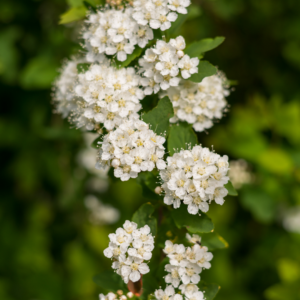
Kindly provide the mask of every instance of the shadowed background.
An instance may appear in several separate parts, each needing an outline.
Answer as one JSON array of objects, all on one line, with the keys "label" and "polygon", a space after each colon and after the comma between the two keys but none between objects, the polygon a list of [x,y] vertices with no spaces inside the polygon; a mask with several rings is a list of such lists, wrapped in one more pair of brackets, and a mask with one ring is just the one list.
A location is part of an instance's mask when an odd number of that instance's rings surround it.
[{"label": "shadowed background", "polygon": [[[51,84],[57,75],[63,59],[77,53],[80,22],[67,25],[58,25],[60,15],[70,7],[80,5],[81,0],[0,0],[0,79],[1,101],[0,135],[1,155],[0,260],[0,300],[96,300],[100,290],[92,281],[93,274],[110,267],[111,261],[103,257],[103,250],[108,244],[108,234],[121,225],[124,219],[130,219],[133,212],[148,199],[142,198],[140,186],[133,179],[125,183],[109,181],[103,174],[96,173],[82,157],[94,157],[95,153],[88,150],[89,138],[83,138],[81,131],[70,128],[69,123],[53,113],[51,102]],[[215,251],[211,269],[201,273],[202,279],[220,284],[221,289],[216,300],[300,300],[300,213],[298,219],[298,230],[287,231],[282,224],[288,212],[295,211],[300,204],[300,36],[300,2],[296,0],[204,0],[192,2],[200,6],[195,14],[185,23],[180,32],[188,42],[208,37],[225,36],[226,40],[221,46],[207,54],[207,59],[226,73],[228,78],[238,82],[228,99],[230,110],[222,120],[206,133],[198,134],[199,141],[206,147],[213,145],[217,153],[226,154],[233,160],[243,158],[248,162],[252,180],[240,188],[238,197],[229,197],[223,206],[212,205],[208,214],[214,221],[217,230],[229,243],[229,248]],[[86,196],[92,194],[102,201],[102,211],[110,210],[110,218],[97,223],[91,213]],[[116,209],[114,213],[104,204],[110,204]],[[121,212],[121,220],[117,220],[117,211]]]}]

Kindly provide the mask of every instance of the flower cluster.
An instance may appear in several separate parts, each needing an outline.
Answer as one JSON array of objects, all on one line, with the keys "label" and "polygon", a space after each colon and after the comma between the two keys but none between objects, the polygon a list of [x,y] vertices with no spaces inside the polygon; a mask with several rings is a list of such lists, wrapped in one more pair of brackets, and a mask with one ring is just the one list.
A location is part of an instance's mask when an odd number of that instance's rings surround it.
[{"label": "flower cluster", "polygon": [[111,292],[110,292],[106,295],[103,294],[99,294],[99,300],[127,300],[127,298],[132,298],[134,296],[132,292],[129,292],[125,295],[124,295],[122,290],[118,290],[116,294]]},{"label": "flower cluster", "polygon": [[89,130],[95,129],[95,125],[102,123],[107,130],[111,130],[120,125],[124,120],[131,119],[140,119],[137,113],[141,108],[140,100],[144,98],[144,93],[139,87],[141,77],[135,73],[134,68],[125,68],[118,70],[105,64],[92,64],[87,72],[78,74],[78,83],[74,89],[76,97],[80,98],[77,109],[73,117],[73,121],[80,127],[84,126]]},{"label": "flower cluster", "polygon": [[227,173],[229,168],[228,158],[226,155],[222,157],[206,148],[202,148],[201,146],[196,146],[191,150],[183,150],[167,158],[167,169],[160,171],[160,175],[163,182],[162,188],[165,190],[164,204],[172,205],[176,208],[180,207],[181,201],[188,206],[188,212],[191,214],[197,214],[199,210],[206,212],[209,210],[209,204],[212,200],[221,205],[224,203],[224,198],[228,192],[224,186],[229,180]]},{"label": "flower cluster", "polygon": [[104,254],[105,256],[114,260],[112,267],[123,279],[126,284],[129,280],[133,282],[140,280],[141,274],[145,274],[149,272],[149,266],[143,261],[149,261],[152,256],[152,251],[154,248],[154,239],[150,231],[150,227],[147,225],[138,229],[136,223],[127,220],[124,224],[122,228],[118,228],[114,234],[109,234],[109,247],[104,250]]},{"label": "flower cluster", "polygon": [[56,112],[62,114],[62,117],[65,118],[70,115],[71,111],[77,108],[76,99],[74,99],[74,88],[76,84],[78,73],[77,68],[77,64],[83,61],[78,59],[74,58],[72,60],[68,60],[64,62],[63,66],[62,66],[60,75],[55,82],[53,88],[54,93],[53,94],[53,99],[56,106]]},{"label": "flower cluster", "polygon": [[185,121],[193,125],[193,127],[196,131],[200,132],[213,126],[213,119],[221,119],[225,108],[226,108],[227,104],[225,97],[229,95],[229,91],[226,85],[226,79],[222,72],[217,73],[219,74],[204,78],[200,83],[194,83],[190,81],[182,80],[178,87],[170,87],[166,92],[174,107],[174,117],[169,120],[173,123],[180,121]]},{"label": "flower cluster", "polygon": [[198,72],[199,58],[191,58],[183,52],[186,44],[185,43],[184,37],[180,36],[175,39],[171,39],[168,43],[159,39],[154,47],[146,50],[145,55],[138,61],[141,68],[140,71],[145,78],[141,82],[145,89],[144,92],[147,95],[158,92],[160,89],[165,90],[171,87],[178,86],[181,78],[180,75],[185,79],[189,78],[193,74]]},{"label": "flower cluster", "polygon": [[239,189],[245,184],[249,184],[250,183],[254,180],[253,175],[250,171],[250,167],[248,163],[244,160],[242,159],[238,159],[240,160],[234,160],[230,161],[230,169],[228,174],[231,181],[234,187],[234,188]]},{"label": "flower cluster", "polygon": [[86,31],[84,31],[83,36],[87,50],[91,52],[109,55],[116,55],[118,61],[126,61],[127,55],[133,52],[136,44],[143,49],[147,45],[148,41],[153,39],[153,30],[148,26],[140,25],[132,18],[133,8],[129,7],[124,10],[109,9],[102,11],[97,11],[97,13],[90,15],[87,23],[89,24]]},{"label": "flower cluster", "polygon": [[169,273],[165,278],[166,283],[173,285],[176,288],[182,289],[184,287],[179,287],[180,283],[184,285],[191,284],[195,284],[199,283],[200,279],[199,275],[202,271],[202,269],[209,269],[211,266],[210,261],[213,257],[212,253],[208,252],[208,248],[200,245],[201,239],[198,235],[200,242],[195,243],[192,247],[186,247],[182,244],[174,244],[168,240],[165,243],[164,253],[166,254],[169,259],[170,263],[165,266],[165,270]]},{"label": "flower cluster", "polygon": [[123,122],[118,128],[105,136],[99,151],[99,160],[96,165],[96,168],[102,168],[108,165],[114,166],[114,173],[115,177],[119,178],[123,181],[127,181],[131,178],[136,178],[141,171],[152,171],[156,167],[161,170],[165,168],[166,165],[163,159],[164,153],[164,146],[165,138],[156,134],[151,130],[149,129],[149,125],[140,120],[135,121],[129,120]]}]

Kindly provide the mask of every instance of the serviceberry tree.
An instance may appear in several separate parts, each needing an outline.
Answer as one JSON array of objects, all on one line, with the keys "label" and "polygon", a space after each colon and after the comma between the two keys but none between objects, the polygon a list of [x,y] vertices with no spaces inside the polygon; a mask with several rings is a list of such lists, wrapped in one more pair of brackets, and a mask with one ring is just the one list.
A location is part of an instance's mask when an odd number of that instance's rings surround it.
[{"label": "serviceberry tree", "polygon": [[183,36],[175,36],[176,30],[183,22],[182,16],[189,14],[190,0],[153,0],[117,1],[109,0],[106,5],[93,6],[88,2],[88,15],[82,30],[83,51],[65,63],[55,83],[53,97],[57,112],[68,118],[77,128],[98,133],[99,137],[92,144],[98,148],[96,168],[107,170],[110,176],[122,181],[134,178],[142,185],[144,195],[152,201],[144,204],[134,213],[132,220],[126,220],[122,228],[109,235],[110,242],[103,255],[113,260],[112,269],[95,276],[94,281],[109,292],[106,296],[100,293],[100,299],[123,299],[137,297],[142,299],[175,300],[212,300],[219,290],[219,285],[203,282],[200,277],[202,271],[211,267],[212,254],[210,250],[226,247],[226,241],[214,232],[214,226],[210,218],[205,214],[214,203],[222,205],[226,196],[236,194],[227,176],[229,169],[228,156],[222,156],[199,144],[195,132],[201,132],[213,126],[214,120],[221,118],[228,105],[225,97],[229,95],[229,84],[224,74],[208,62],[202,59],[205,52],[213,49],[223,42],[224,38],[206,39],[187,45]]}]

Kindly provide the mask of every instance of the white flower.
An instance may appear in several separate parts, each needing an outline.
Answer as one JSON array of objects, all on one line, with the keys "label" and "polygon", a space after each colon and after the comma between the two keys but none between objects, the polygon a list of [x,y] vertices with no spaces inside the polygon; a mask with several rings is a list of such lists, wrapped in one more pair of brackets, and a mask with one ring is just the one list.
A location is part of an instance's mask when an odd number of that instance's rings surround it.
[{"label": "white flower", "polygon": [[189,284],[183,284],[179,286],[179,290],[180,289],[182,294],[183,294],[187,297],[189,297],[195,293],[199,291],[199,289],[197,285],[191,283]]},{"label": "white flower", "polygon": [[188,233],[186,233],[186,237],[190,243],[197,244],[201,244],[201,237],[199,235],[195,234],[192,235],[192,236]]},{"label": "white flower", "polygon": [[76,97],[82,101],[77,101],[77,107],[72,117],[74,123],[79,127],[85,126],[89,130],[102,124],[106,129],[111,130],[120,125],[124,120],[131,119],[139,119],[137,112],[142,108],[139,100],[143,98],[143,92],[139,88],[141,77],[137,74],[133,68],[126,68],[118,70],[105,65],[92,64],[87,72],[78,75],[78,82],[74,89]]},{"label": "white flower", "polygon": [[121,274],[125,279],[125,283],[128,283],[127,279],[132,280],[130,281],[134,282],[138,281],[141,277],[141,274],[145,274],[149,272],[150,270],[147,264],[142,262],[144,260],[137,257],[128,257],[124,264],[121,268]]},{"label": "white flower", "polygon": [[165,282],[169,284],[172,284],[176,289],[179,285],[181,280],[180,278],[179,271],[178,273],[179,268],[178,266],[174,266],[170,264],[167,264],[165,267],[165,271],[169,272],[169,274],[165,276]]},{"label": "white flower", "polygon": [[169,0],[169,4],[168,7],[172,10],[182,14],[187,14],[187,11],[186,6],[187,8],[190,4],[190,0]]},{"label": "white flower", "polygon": [[99,300],[115,300],[117,297],[117,295],[111,292],[110,291],[107,295],[101,294],[99,294]]},{"label": "white flower", "polygon": [[164,153],[164,149],[163,145],[165,141],[165,138],[155,134],[151,129],[150,131],[148,124],[142,121],[127,120],[120,124],[118,128],[104,136],[103,141],[99,150],[99,155],[100,159],[97,165],[100,169],[104,165],[108,164],[113,164],[115,167],[114,173],[115,177],[119,178],[123,181],[127,181],[131,178],[136,178],[141,171],[151,171],[156,167],[160,170],[164,169],[166,165],[163,159]]},{"label": "white flower", "polygon": [[203,300],[205,299],[204,296],[203,292],[199,291],[196,292],[192,294],[190,292],[187,296],[186,294],[186,299],[189,300]]},{"label": "white flower", "polygon": [[137,281],[141,278],[141,274],[145,274],[150,271],[148,265],[144,262],[150,260],[152,256],[152,251],[154,248],[154,240],[152,236],[148,225],[138,229],[136,223],[127,220],[124,224],[122,228],[118,228],[115,234],[109,234],[109,247],[104,250],[104,255],[109,258],[113,258],[112,268],[116,270],[116,273],[120,275],[126,284],[130,279],[133,283]]},{"label": "white flower", "polygon": [[202,269],[197,264],[189,263],[184,267],[180,267],[178,271],[178,272],[183,283],[183,284],[187,284],[191,283],[196,284],[200,281],[200,277],[199,274],[201,273]]},{"label": "white flower", "polygon": [[174,209],[180,206],[181,200],[187,205],[187,209],[190,214],[197,214],[199,210],[205,212],[209,211],[209,203],[214,200],[218,204],[222,205],[224,202],[224,197],[228,194],[227,189],[223,186],[230,180],[227,175],[228,169],[228,157],[226,156],[221,157],[207,148],[203,148],[200,146],[196,146],[191,150],[182,150],[178,153],[175,153],[173,157],[167,157],[167,168],[159,173],[163,182],[162,187],[165,192],[164,202],[169,205],[173,205]]},{"label": "white flower", "polygon": [[197,58],[191,58],[187,55],[184,55],[178,63],[178,67],[181,68],[181,74],[184,79],[186,79],[190,77],[193,74],[198,72],[198,68],[197,67],[199,64],[199,59]]},{"label": "white flower", "polygon": [[[203,131],[213,126],[213,120],[222,118],[223,112],[225,111],[227,104],[225,98],[229,93],[226,84],[226,78],[220,71],[217,74],[203,79],[200,83],[195,83],[185,80],[181,80],[178,87],[171,87],[166,92],[161,94],[162,97],[167,94],[173,105],[175,116],[169,121],[173,123],[180,121],[185,121],[193,125],[194,129],[197,131]],[[178,64],[179,67],[183,65],[184,56]],[[182,68],[182,72],[188,71],[183,69]],[[177,43],[173,42],[173,46]]]},{"label": "white flower", "polygon": [[169,285],[169,287],[168,285],[164,291],[161,289],[156,290],[154,294],[157,300],[182,300],[182,295],[178,294],[176,294],[174,289],[173,286]]}]

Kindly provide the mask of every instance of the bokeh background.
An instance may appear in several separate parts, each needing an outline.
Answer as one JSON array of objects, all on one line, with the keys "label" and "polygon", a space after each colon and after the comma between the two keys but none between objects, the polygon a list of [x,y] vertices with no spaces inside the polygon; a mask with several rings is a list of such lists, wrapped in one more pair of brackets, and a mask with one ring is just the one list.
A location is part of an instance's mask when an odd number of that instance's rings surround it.
[{"label": "bokeh background", "polygon": [[[89,147],[92,137],[70,127],[67,121],[54,114],[51,102],[51,85],[64,58],[77,53],[80,22],[67,25],[58,25],[60,15],[70,7],[80,5],[81,0],[0,0],[0,80],[1,102],[0,137],[1,150],[0,243],[0,300],[96,300],[100,291],[91,278],[100,271],[110,268],[110,260],[104,258],[102,253],[108,242],[107,235],[118,227],[125,218],[130,219],[132,214],[146,199],[142,198],[140,186],[133,180],[127,183],[113,182],[92,168],[95,151]],[[300,2],[295,0],[199,0],[193,2],[197,7],[180,31],[189,42],[208,37],[225,36],[226,40],[220,47],[205,56],[208,60],[220,67],[235,84],[228,100],[231,109],[222,120],[206,133],[199,135],[199,141],[205,146],[213,146],[218,153],[228,154],[231,160],[243,159],[247,161],[248,183],[239,186],[239,197],[229,197],[223,206],[212,205],[208,214],[216,225],[216,229],[229,243],[229,248],[215,251],[211,269],[202,273],[202,279],[222,285],[217,300],[300,300],[300,60]]]}]

